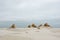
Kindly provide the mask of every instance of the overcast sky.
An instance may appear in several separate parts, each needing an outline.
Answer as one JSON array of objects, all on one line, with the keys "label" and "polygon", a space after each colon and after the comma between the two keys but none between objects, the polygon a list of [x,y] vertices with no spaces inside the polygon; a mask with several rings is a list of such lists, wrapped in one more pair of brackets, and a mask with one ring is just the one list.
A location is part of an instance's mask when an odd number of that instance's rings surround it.
[{"label": "overcast sky", "polygon": [[41,20],[52,19],[59,19],[60,17],[60,0],[0,0],[0,21],[16,21],[21,20],[25,21],[30,20],[38,20],[43,19]]}]

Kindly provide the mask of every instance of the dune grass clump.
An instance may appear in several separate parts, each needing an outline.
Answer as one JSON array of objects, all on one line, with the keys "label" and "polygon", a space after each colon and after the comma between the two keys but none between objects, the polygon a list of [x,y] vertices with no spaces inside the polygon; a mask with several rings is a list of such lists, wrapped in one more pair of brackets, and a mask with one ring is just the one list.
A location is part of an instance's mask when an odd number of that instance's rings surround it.
[{"label": "dune grass clump", "polygon": [[28,25],[28,28],[31,28],[31,25]]},{"label": "dune grass clump", "polygon": [[28,25],[28,28],[34,28],[38,27],[34,24],[30,25]]},{"label": "dune grass clump", "polygon": [[9,28],[16,28],[15,24],[11,24],[13,25]]},{"label": "dune grass clump", "polygon": [[34,24],[30,25],[34,28],[36,28],[36,25]]},{"label": "dune grass clump", "polygon": [[44,25],[45,27],[49,27],[51,26],[47,23],[45,23]]}]

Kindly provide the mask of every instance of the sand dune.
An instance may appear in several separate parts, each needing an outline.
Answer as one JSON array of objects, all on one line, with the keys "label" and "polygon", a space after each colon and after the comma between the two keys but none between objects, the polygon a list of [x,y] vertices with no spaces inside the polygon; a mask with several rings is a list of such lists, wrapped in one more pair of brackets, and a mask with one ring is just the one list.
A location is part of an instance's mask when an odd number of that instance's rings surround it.
[{"label": "sand dune", "polygon": [[45,28],[41,29],[31,28],[19,28],[13,29],[9,29],[5,28],[7,29],[0,28],[0,40],[60,40],[60,28],[49,28],[51,29]]}]

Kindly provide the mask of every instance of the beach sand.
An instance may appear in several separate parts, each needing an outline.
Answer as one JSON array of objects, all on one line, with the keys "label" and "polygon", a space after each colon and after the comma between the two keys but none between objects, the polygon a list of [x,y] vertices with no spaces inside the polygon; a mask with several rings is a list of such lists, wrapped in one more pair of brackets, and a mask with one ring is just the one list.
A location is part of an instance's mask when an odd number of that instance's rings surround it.
[{"label": "beach sand", "polygon": [[51,29],[45,28],[40,29],[34,28],[20,28],[12,29],[4,28],[0,28],[0,40],[60,40],[60,28],[49,28]]}]

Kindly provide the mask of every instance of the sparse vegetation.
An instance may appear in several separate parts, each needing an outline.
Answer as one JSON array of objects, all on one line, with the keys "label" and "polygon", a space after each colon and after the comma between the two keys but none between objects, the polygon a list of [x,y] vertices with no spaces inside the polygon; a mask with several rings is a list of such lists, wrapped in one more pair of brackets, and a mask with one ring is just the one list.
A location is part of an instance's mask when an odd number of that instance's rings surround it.
[{"label": "sparse vegetation", "polygon": [[36,25],[34,24],[32,24],[32,27],[36,28]]},{"label": "sparse vegetation", "polygon": [[31,28],[31,25],[28,25],[28,28]]},{"label": "sparse vegetation", "polygon": [[45,23],[44,25],[45,27],[49,27],[51,26],[47,23]]},{"label": "sparse vegetation", "polygon": [[11,24],[13,25],[9,28],[16,28],[15,25],[16,24]]}]

